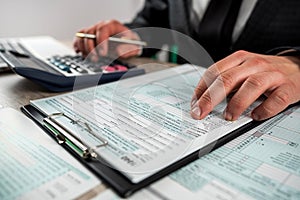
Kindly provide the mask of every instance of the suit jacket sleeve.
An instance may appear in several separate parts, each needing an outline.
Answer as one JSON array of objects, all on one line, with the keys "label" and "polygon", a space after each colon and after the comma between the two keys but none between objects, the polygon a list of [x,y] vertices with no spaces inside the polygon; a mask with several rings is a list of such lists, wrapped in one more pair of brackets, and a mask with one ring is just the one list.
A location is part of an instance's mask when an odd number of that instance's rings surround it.
[{"label": "suit jacket sleeve", "polygon": [[300,45],[299,47],[287,46],[284,46],[280,47],[274,48],[266,52],[266,54],[271,55],[289,56],[300,56]]},{"label": "suit jacket sleeve", "polygon": [[142,56],[150,56],[154,54],[159,50],[158,47],[160,47],[164,44],[171,44],[170,38],[164,35],[162,36],[155,32],[151,27],[155,27],[170,28],[169,15],[169,6],[167,0],[146,0],[142,9],[135,17],[131,23],[124,24],[128,27],[135,32],[140,36],[141,40],[146,41],[148,45],[143,50]]},{"label": "suit jacket sleeve", "polygon": [[165,0],[146,0],[142,9],[135,17],[131,23],[125,24],[130,28],[134,29],[132,28],[151,27],[159,27],[170,28],[169,23],[168,2]]},{"label": "suit jacket sleeve", "polygon": [[[299,0],[291,0],[287,1],[277,0],[262,0],[257,3],[241,34],[236,42],[229,47],[228,55],[229,54],[241,49],[256,53],[277,55],[279,53],[286,52],[289,54],[300,55],[300,22],[299,24],[300,14],[299,10],[300,2]],[[161,35],[151,32],[145,28],[156,27],[169,28],[183,33],[197,40],[197,35],[187,31],[182,31],[183,27],[189,27],[189,22],[179,19],[185,19],[184,14],[180,14],[179,10],[185,10],[183,6],[179,6],[179,3],[183,0],[145,0],[144,6],[131,23],[125,24],[134,31],[138,33],[142,40],[146,41],[149,45],[143,51],[143,55],[148,56],[152,55],[156,50],[150,47],[160,47],[164,44],[174,44],[172,36]]]}]

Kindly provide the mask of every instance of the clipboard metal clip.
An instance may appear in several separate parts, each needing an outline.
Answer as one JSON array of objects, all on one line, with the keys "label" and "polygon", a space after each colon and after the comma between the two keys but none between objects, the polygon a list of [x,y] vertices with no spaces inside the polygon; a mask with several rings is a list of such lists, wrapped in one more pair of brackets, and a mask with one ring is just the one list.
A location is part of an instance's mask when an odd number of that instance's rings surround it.
[{"label": "clipboard metal clip", "polygon": [[[94,133],[94,132],[88,124],[88,123],[80,121],[81,120],[75,120],[63,113],[54,113],[50,115],[49,115],[43,119],[44,125],[56,139],[59,144],[65,144],[68,146],[75,152],[83,158],[97,158],[98,156],[97,152],[95,150],[99,148],[104,147],[108,145],[108,141]],[[64,117],[68,119],[72,124],[80,126],[84,129],[93,137],[97,140],[101,142],[100,143],[92,147],[91,147],[84,141],[76,135],[67,129],[65,126],[58,122],[57,118],[59,118],[60,117]]]}]

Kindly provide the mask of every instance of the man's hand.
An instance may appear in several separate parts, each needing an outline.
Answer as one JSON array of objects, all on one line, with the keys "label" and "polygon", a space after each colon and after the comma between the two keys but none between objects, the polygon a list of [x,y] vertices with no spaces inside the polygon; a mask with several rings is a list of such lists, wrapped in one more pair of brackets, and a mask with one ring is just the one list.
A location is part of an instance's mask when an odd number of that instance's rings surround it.
[{"label": "man's hand", "polygon": [[191,116],[195,119],[202,119],[208,115],[218,103],[225,99],[228,94],[235,92],[228,103],[224,113],[225,120],[235,120],[258,98],[263,94],[267,96],[266,100],[252,111],[252,118],[255,120],[263,120],[273,116],[284,110],[287,106],[300,100],[300,61],[299,57],[283,56],[273,56],[250,53],[245,51],[239,51],[218,62],[209,68],[205,73],[195,89],[191,104]]},{"label": "man's hand", "polygon": [[[106,56],[109,50],[108,47],[108,38],[115,35],[118,37],[123,37],[127,39],[138,40],[139,38],[137,34],[131,31],[121,23],[115,20],[108,21],[102,21],[93,26],[92,27],[80,30],[79,32],[88,34],[92,34],[96,35],[96,39],[82,38],[76,38],[73,45],[75,50],[77,53],[81,52],[84,57],[89,55],[93,57],[97,57],[98,55],[102,56]],[[125,58],[138,55],[141,50],[141,46],[130,44],[120,44],[115,45],[114,53],[123,58]]]}]

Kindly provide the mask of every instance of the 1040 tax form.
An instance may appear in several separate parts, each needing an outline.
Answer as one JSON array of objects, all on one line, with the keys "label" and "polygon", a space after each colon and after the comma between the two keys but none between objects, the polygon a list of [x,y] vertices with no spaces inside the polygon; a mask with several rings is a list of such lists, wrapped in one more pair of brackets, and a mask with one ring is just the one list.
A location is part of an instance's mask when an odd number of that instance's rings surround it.
[{"label": "1040 tax form", "polygon": [[[194,89],[205,69],[191,65],[184,65],[165,70],[119,81],[48,98],[31,101],[31,105],[47,116],[58,116],[54,113],[64,113],[65,117],[58,117],[54,120],[58,123],[86,144],[97,154],[114,168],[121,172],[134,183],[138,183],[177,161],[215,142],[235,130],[252,121],[249,116],[252,106],[236,121],[225,121],[222,114],[227,102],[220,103],[204,120],[193,120],[190,115],[190,102]],[[107,141],[107,146],[96,148],[100,137]],[[81,126],[73,122],[81,122]]]}]

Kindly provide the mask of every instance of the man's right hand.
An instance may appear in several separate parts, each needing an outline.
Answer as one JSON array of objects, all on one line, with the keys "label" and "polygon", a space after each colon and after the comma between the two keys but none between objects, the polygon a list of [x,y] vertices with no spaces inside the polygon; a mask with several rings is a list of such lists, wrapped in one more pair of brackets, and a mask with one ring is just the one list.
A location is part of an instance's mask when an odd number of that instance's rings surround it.
[{"label": "man's right hand", "polygon": [[[74,48],[77,53],[81,52],[84,57],[88,56],[94,57],[103,56],[107,56],[108,52],[109,52],[108,47],[109,44],[108,37],[116,35],[116,37],[124,38],[134,40],[139,40],[138,35],[130,30],[125,26],[118,21],[114,20],[110,20],[108,21],[102,21],[88,28],[82,29],[78,32],[89,34],[94,34],[96,37],[96,39],[82,38],[76,37],[74,43]],[[122,58],[126,58],[139,55],[141,50],[141,46],[131,44],[119,43],[114,46],[115,55]]]}]

